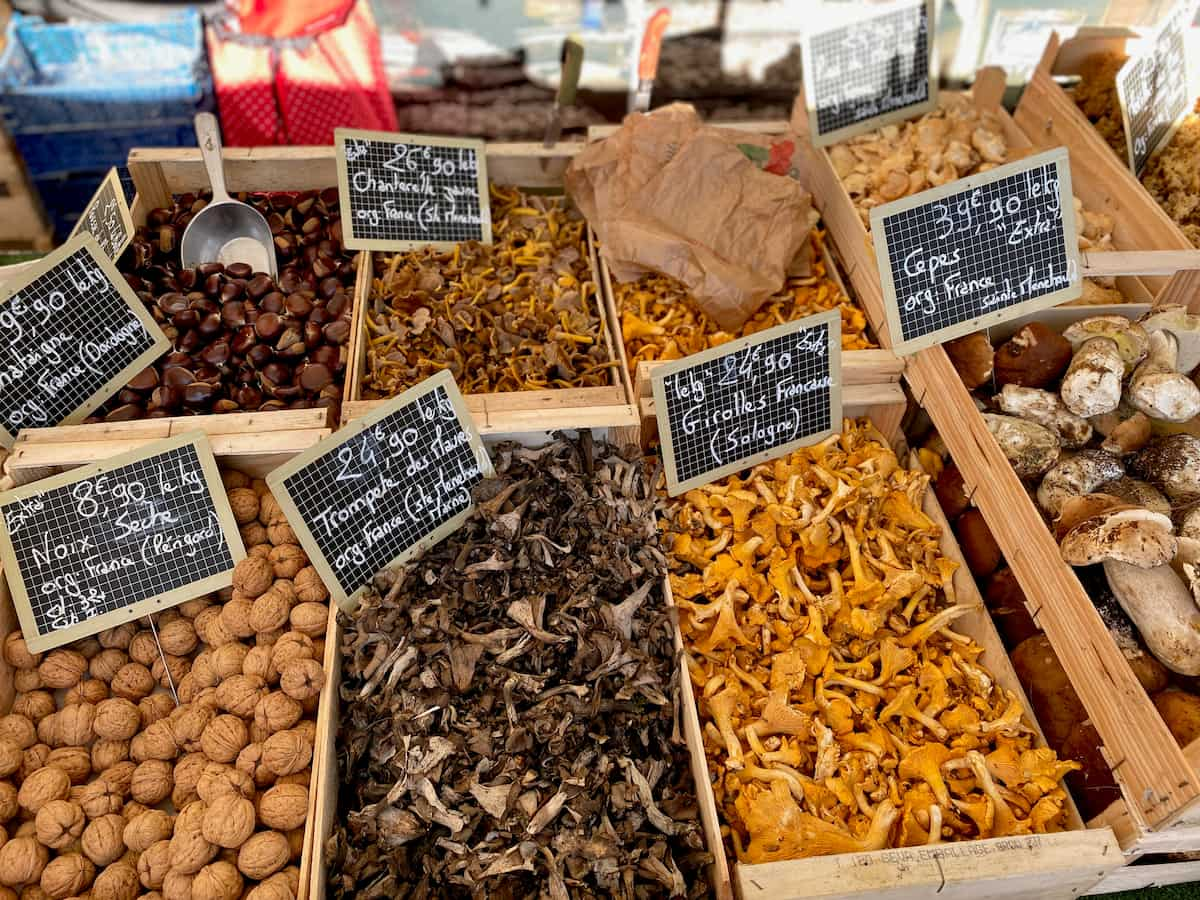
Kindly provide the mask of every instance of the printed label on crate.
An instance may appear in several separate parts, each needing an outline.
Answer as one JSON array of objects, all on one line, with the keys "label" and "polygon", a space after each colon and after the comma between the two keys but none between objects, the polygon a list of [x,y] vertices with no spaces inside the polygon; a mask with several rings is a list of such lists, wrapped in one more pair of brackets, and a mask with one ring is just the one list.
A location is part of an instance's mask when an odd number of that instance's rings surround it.
[{"label": "printed label on crate", "polygon": [[704,352],[655,367],[650,377],[669,493],[675,495],[822,439],[841,426],[841,326],[838,311],[828,311],[742,338]]},{"label": "printed label on crate", "polygon": [[1184,33],[1195,6],[1195,0],[1176,4],[1155,31],[1140,43],[1140,49],[1129,57],[1117,74],[1116,85],[1123,118],[1129,164],[1135,175],[1139,176],[1153,154],[1171,140],[1178,124],[1190,110],[1192,98],[1189,86]]},{"label": "printed label on crate", "polygon": [[335,138],[344,245],[350,249],[403,250],[429,246],[447,249],[462,241],[492,242],[485,145],[483,141],[397,133],[336,129]]},{"label": "printed label on crate", "polygon": [[892,347],[898,353],[905,354],[1079,297],[1082,289],[1067,150],[1059,148],[872,209],[870,222]]},{"label": "printed label on crate", "polygon": [[23,486],[0,496],[0,555],[23,632],[31,650],[40,652],[230,586],[234,566],[246,554],[206,435],[196,432],[148,444],[138,450]]},{"label": "printed label on crate", "polygon": [[[832,21],[812,22],[802,37],[803,88],[812,142],[820,147],[892,122],[906,120],[936,107],[937,81],[934,70],[935,48],[932,36],[935,32],[934,0],[901,0],[865,10],[856,5],[851,20],[832,12]],[[822,10],[822,19],[830,10]]]},{"label": "printed label on crate", "polygon": [[472,509],[471,489],[492,471],[491,463],[451,373],[443,370],[273,471],[266,480],[310,558],[338,603],[350,609],[378,571],[423,552],[461,525]]},{"label": "printed label on crate", "polygon": [[94,237],[107,257],[115,263],[132,239],[135,229],[117,169],[113,168],[104,179],[88,204],[71,234],[72,238],[81,233],[88,233]]},{"label": "printed label on crate", "polygon": [[0,345],[0,443],[10,447],[19,429],[79,423],[155,359],[170,350],[170,342],[92,236],[82,233],[0,288],[0,326],[6,338]]}]

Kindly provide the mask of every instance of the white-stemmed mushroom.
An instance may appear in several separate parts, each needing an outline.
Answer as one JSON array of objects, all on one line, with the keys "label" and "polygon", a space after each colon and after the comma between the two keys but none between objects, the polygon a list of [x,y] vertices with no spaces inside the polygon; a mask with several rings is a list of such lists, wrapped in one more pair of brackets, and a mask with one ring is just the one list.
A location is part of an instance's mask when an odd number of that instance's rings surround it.
[{"label": "white-stemmed mushroom", "polygon": [[996,404],[1004,412],[1047,427],[1057,435],[1063,447],[1073,449],[1084,447],[1093,436],[1093,429],[1087,420],[1069,411],[1055,392],[1007,383],[996,397]]},{"label": "white-stemmed mushroom", "polygon": [[1129,384],[1127,396],[1130,404],[1138,410],[1153,419],[1175,423],[1185,422],[1200,414],[1200,388],[1186,375],[1177,370],[1179,343],[1170,331],[1158,330],[1150,333],[1148,354],[1135,370]]},{"label": "white-stemmed mushroom", "polygon": [[1183,305],[1169,305],[1155,308],[1138,320],[1138,324],[1150,334],[1160,331],[1170,332],[1177,341],[1178,348],[1177,371],[1190,375],[1200,364],[1200,316],[1191,315]]},{"label": "white-stemmed mushroom", "polygon": [[1074,348],[1074,355],[1059,388],[1063,404],[1073,413],[1086,418],[1112,412],[1120,404],[1124,375],[1141,361],[1148,349],[1148,337],[1143,328],[1120,314],[1093,317],[1071,324],[1062,334]]},{"label": "white-stemmed mushroom", "polygon": [[1072,497],[1092,493],[1105,483],[1119,478],[1124,475],[1124,467],[1118,458],[1099,450],[1089,450],[1085,449],[1063,457],[1046,473],[1037,489],[1037,500],[1042,509],[1052,518],[1058,516],[1064,503]]},{"label": "white-stemmed mushroom", "polygon": [[1051,468],[1059,458],[1061,447],[1058,437],[1049,429],[1041,425],[1012,416],[984,413],[983,417],[989,429],[1018,476],[1024,478],[1037,478]]},{"label": "white-stemmed mushroom", "polygon": [[1200,439],[1188,434],[1174,434],[1154,439],[1129,460],[1129,469],[1132,474],[1151,483],[1176,504],[1200,498]]},{"label": "white-stemmed mushroom", "polygon": [[1117,497],[1126,504],[1142,507],[1156,513],[1169,516],[1171,511],[1170,502],[1161,492],[1148,482],[1126,476],[1122,476],[1099,486],[1097,491]]}]

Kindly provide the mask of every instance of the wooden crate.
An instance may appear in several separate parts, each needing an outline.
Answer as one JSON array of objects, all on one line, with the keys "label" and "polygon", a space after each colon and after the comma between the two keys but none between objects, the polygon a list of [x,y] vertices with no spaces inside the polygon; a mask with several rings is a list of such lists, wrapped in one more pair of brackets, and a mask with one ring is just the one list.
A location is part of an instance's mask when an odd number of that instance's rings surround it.
[{"label": "wooden crate", "polygon": [[[1131,33],[1122,28],[1084,28],[1073,38],[1062,42],[1056,32],[1051,34],[1041,60],[1025,88],[1014,114],[1015,122],[1039,150],[1065,145],[1069,155],[1073,185],[1077,194],[1088,208],[1108,213],[1115,219],[1114,243],[1123,250],[1193,250],[1193,246],[1169,216],[1162,210],[1130,170],[1123,157],[1117,155],[1053,78],[1078,74],[1085,59],[1103,51],[1125,53],[1125,44]],[[1166,283],[1162,276],[1144,278],[1151,291],[1157,293]]]},{"label": "wooden crate", "polygon": [[[40,477],[100,461],[166,435],[142,436],[124,441],[84,442],[81,430],[92,426],[74,426],[67,428],[33,429],[19,433],[17,444],[24,448],[50,448],[57,444],[74,445],[68,457],[42,468]],[[270,468],[304,450],[329,433],[328,429],[294,430],[293,439],[286,450],[278,449],[272,462],[265,454],[257,457],[236,446],[223,443],[218,433],[210,439],[221,469],[236,469],[254,477],[262,477]],[[303,847],[300,861],[300,887],[297,900],[309,900],[313,861],[318,857],[315,825],[321,772],[320,766],[325,757],[320,744],[315,742],[311,766],[310,785]],[[336,706],[335,682],[333,676],[340,654],[334,635],[336,606],[330,600],[324,657],[325,682],[317,712],[318,737],[320,741],[320,722],[328,720],[330,706]],[[0,640],[20,628],[7,580],[0,571]],[[0,712],[7,713],[12,705],[15,692],[11,667],[0,657]],[[32,467],[23,466],[24,483],[34,480]],[[171,420],[159,419],[119,425],[163,423]],[[207,418],[219,420],[232,417],[212,416]],[[272,432],[259,436],[269,440]],[[182,420],[195,423],[195,418]]]}]

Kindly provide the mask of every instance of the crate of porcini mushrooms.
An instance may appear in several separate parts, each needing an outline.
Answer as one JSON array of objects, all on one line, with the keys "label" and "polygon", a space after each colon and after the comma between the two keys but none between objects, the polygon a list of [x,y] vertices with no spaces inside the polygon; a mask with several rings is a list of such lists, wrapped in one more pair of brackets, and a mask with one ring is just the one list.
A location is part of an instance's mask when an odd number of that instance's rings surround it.
[{"label": "crate of porcini mushrooms", "polygon": [[678,609],[684,659],[701,726],[691,749],[708,774],[701,786],[700,806],[717,814],[705,822],[712,847],[732,861],[732,880],[741,898],[908,896],[1071,897],[1085,892],[1119,862],[1109,829],[1086,829],[1060,780],[1078,765],[1058,758],[1045,741],[937,501],[915,458],[906,466],[873,424],[847,419],[842,434],[675,498],[660,497],[660,526],[668,559],[670,600]]},{"label": "crate of porcini mushrooms", "polygon": [[[0,811],[6,840],[0,848],[0,889],[6,896],[91,897],[95,900],[133,900],[138,896],[189,897],[199,900],[279,900],[309,896],[317,725],[331,694],[327,681],[337,644],[328,640],[329,594],[257,471],[246,472],[218,452],[224,486],[248,555],[233,571],[233,587],[153,614],[153,627],[145,617],[40,654],[30,653],[19,629],[7,580],[0,580]],[[102,449],[86,463],[106,458]]]},{"label": "crate of porcini mushrooms", "polygon": [[495,474],[472,489],[476,509],[461,527],[405,567],[376,575],[356,609],[337,613],[336,709],[330,708],[324,758],[318,761],[318,850],[313,895],[371,898],[421,896],[526,897],[546,896],[731,897],[727,871],[704,837],[713,812],[696,799],[702,761],[694,752],[699,729],[680,659],[649,472],[635,447],[619,449],[585,430],[536,445],[499,438],[490,448]]},{"label": "crate of porcini mushrooms", "polygon": [[349,370],[348,402],[343,406],[343,423],[359,418],[433,374],[446,369],[453,375],[481,434],[499,434],[551,427],[577,428],[607,426],[621,417],[623,425],[636,425],[629,380],[620,362],[607,309],[600,290],[595,254],[586,221],[563,190],[563,172],[580,145],[488,144],[486,150],[493,243],[465,242],[448,249],[425,248],[398,252],[370,252],[359,290]]}]

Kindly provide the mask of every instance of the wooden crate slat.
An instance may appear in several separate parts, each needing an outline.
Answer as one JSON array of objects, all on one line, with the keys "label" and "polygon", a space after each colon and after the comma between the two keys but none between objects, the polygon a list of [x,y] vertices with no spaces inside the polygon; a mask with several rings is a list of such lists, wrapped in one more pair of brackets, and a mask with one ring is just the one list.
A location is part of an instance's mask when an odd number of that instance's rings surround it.
[{"label": "wooden crate slat", "polygon": [[1101,882],[1089,889],[1089,896],[1128,891],[1140,891],[1170,885],[1200,881],[1200,861],[1187,861],[1123,867],[1109,872]]}]

